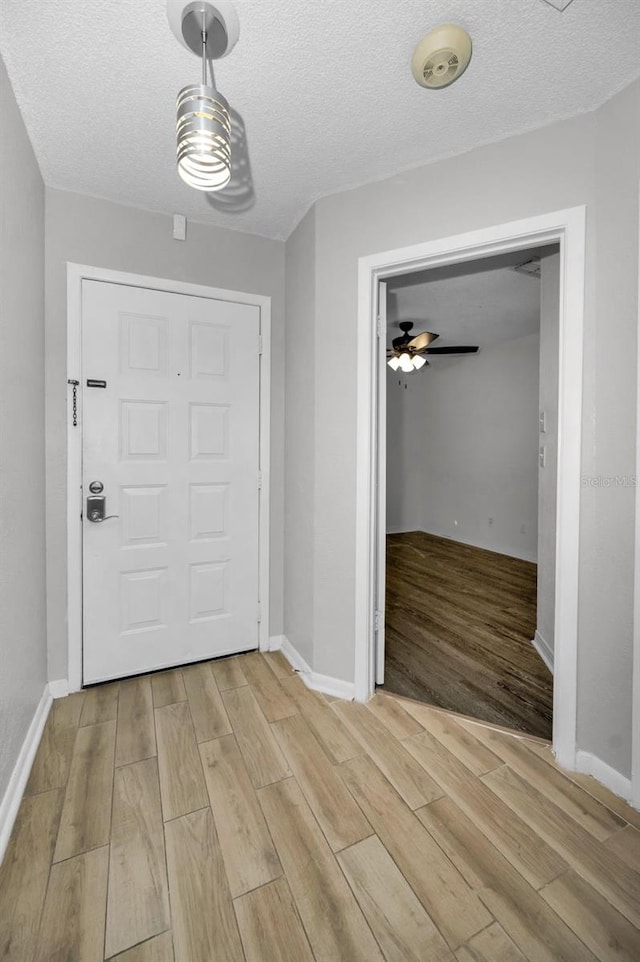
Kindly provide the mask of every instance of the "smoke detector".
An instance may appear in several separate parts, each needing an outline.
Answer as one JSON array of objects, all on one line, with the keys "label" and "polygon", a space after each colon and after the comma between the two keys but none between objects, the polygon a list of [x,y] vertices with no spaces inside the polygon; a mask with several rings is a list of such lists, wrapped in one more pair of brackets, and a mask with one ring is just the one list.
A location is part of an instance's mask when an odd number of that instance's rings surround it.
[{"label": "smoke detector", "polygon": [[411,67],[414,78],[419,85],[432,89],[438,89],[449,85],[459,78],[467,67],[471,57],[472,47],[471,38],[464,28],[454,24],[443,24],[430,31],[417,45],[412,56]]}]

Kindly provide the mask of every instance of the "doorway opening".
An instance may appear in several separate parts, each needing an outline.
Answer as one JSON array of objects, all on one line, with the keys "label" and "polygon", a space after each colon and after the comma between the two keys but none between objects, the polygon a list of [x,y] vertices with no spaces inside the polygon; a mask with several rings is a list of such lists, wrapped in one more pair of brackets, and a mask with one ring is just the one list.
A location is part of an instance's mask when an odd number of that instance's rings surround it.
[{"label": "doorway opening", "polygon": [[471,261],[506,253],[558,245],[560,286],[557,353],[558,363],[558,416],[554,608],[553,748],[560,765],[570,769],[576,768],[578,580],[582,403],[582,366],[586,209],[579,206],[367,256],[359,259],[358,286],[357,435],[356,467],[355,602],[355,698],[365,701],[374,693],[377,671],[384,662],[384,619],[386,531],[386,444],[378,443],[385,435],[386,389],[386,284],[397,275]]},{"label": "doorway opening", "polygon": [[556,459],[558,379],[559,246],[553,245],[398,275],[387,282],[385,657],[376,681],[386,690],[474,718],[547,739],[552,738]]}]

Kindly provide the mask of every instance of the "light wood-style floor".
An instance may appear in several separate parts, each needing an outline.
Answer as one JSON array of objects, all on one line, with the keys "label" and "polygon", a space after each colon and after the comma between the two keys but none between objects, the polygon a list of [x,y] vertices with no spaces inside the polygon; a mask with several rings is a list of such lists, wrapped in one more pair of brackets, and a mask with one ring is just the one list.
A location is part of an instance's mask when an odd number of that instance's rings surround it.
[{"label": "light wood-style floor", "polygon": [[427,702],[433,705],[544,738],[552,738],[553,677],[531,643],[536,627],[537,565],[518,559],[417,531],[387,536],[385,690]]},{"label": "light wood-style floor", "polygon": [[17,962],[97,962],[106,958],[126,962],[386,962],[636,962],[640,957],[640,816],[589,778],[562,774],[544,742],[507,733],[413,702],[379,694],[367,705],[331,700],[307,690],[280,654],[252,654],[98,687],[54,702],[0,876],[0,958]]}]

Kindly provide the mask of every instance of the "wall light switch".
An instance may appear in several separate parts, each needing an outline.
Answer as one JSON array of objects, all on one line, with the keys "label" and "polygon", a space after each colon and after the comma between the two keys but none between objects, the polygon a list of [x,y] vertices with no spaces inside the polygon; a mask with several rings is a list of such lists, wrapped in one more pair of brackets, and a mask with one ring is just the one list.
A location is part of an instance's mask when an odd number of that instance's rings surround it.
[{"label": "wall light switch", "polygon": [[173,214],[173,238],[182,241],[186,240],[186,216],[178,214]]}]

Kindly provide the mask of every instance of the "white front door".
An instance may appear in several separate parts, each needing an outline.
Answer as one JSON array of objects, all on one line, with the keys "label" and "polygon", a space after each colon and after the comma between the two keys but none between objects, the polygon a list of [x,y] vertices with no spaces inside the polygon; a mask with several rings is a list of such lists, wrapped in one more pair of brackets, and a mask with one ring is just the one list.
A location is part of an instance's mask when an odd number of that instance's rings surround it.
[{"label": "white front door", "polygon": [[[259,615],[259,307],[251,305],[87,280],[82,282],[83,450],[83,684],[130,675],[258,647]],[[104,521],[89,520],[103,505],[91,497],[104,497]]]}]

